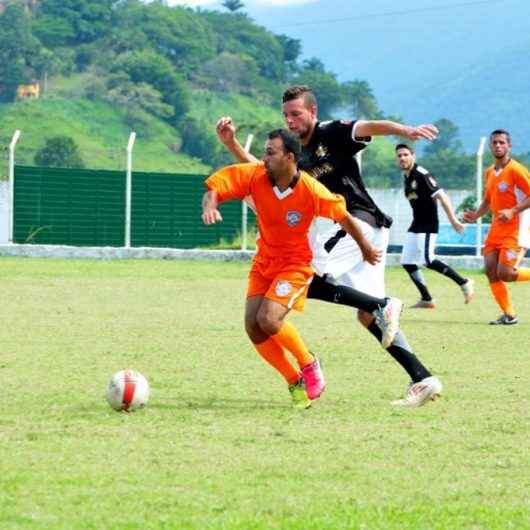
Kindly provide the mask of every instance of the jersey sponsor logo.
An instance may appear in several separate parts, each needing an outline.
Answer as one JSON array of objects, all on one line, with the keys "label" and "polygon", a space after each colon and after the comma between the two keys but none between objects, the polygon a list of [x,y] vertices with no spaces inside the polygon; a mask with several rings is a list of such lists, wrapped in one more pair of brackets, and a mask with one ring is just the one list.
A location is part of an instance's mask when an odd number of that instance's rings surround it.
[{"label": "jersey sponsor logo", "polygon": [[498,190],[501,192],[506,192],[509,186],[507,185],[509,184],[504,181],[500,181],[498,185]]},{"label": "jersey sponsor logo", "polygon": [[276,285],[275,287],[275,291],[276,295],[280,297],[284,297],[288,296],[291,292],[292,288],[291,284],[287,281],[283,280],[279,280]]},{"label": "jersey sponsor logo", "polygon": [[429,176],[431,177],[428,177],[430,182],[433,187],[437,187],[437,181],[433,178],[435,177]]},{"label": "jersey sponsor logo", "polygon": [[315,152],[316,156],[320,158],[327,156],[328,152],[327,148],[321,144],[319,144],[316,149]]},{"label": "jersey sponsor logo", "polygon": [[299,224],[301,220],[302,216],[300,212],[294,211],[288,211],[286,215],[286,221],[288,225],[288,226],[293,227]]},{"label": "jersey sponsor logo", "polygon": [[518,256],[518,255],[517,251],[510,249],[508,249],[506,255],[509,260],[515,260]]}]

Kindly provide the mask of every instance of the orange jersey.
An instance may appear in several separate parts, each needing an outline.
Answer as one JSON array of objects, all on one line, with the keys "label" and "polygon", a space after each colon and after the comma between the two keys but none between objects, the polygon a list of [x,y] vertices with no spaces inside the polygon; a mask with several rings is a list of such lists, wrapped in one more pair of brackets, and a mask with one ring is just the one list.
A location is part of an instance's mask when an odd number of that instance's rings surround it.
[{"label": "orange jersey", "polygon": [[488,168],[486,172],[486,187],[485,198],[489,203],[492,214],[492,223],[485,243],[494,244],[506,243],[510,239],[510,244],[516,246],[519,236],[522,214],[516,215],[509,221],[505,222],[498,220],[498,214],[500,210],[513,208],[517,204],[524,200],[526,196],[530,195],[530,174],[527,169],[515,160],[511,160],[498,175],[496,173],[493,165]]},{"label": "orange jersey", "polygon": [[280,258],[306,263],[310,262],[312,258],[308,234],[311,224],[315,217],[326,217],[338,222],[347,215],[344,198],[331,192],[316,180],[304,172],[300,172],[300,177],[294,186],[282,191],[270,181],[263,163],[253,163],[232,165],[217,172],[208,178],[205,183],[208,190],[217,192],[219,202],[235,199],[243,200],[248,194],[252,197],[256,212],[259,232],[257,257]]}]

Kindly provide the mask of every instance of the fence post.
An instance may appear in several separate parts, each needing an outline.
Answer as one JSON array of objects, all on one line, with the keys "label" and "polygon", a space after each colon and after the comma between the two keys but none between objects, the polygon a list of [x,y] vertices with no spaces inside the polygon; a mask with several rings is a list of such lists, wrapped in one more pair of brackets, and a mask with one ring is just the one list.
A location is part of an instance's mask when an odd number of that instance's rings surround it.
[{"label": "fence post", "polygon": [[[486,141],[486,137],[481,137],[476,157],[477,157],[476,164],[476,183],[477,205],[482,204],[483,186],[483,157]],[[476,231],[475,256],[481,256],[482,238],[482,217],[476,220]]]},{"label": "fence post", "polygon": [[12,139],[9,146],[9,182],[8,191],[9,195],[8,200],[8,206],[9,210],[8,219],[8,242],[13,244],[14,232],[14,177],[15,155],[15,149],[21,133],[20,130],[16,130],[13,135]]},{"label": "fence post", "polygon": [[[248,206],[247,204],[243,199],[242,204],[241,232],[241,250],[247,250],[247,237],[248,237],[247,233],[248,213]],[[244,149],[248,154],[254,137],[253,134],[248,134],[245,144]]]},{"label": "fence post", "polygon": [[132,153],[134,144],[135,142],[136,134],[133,130],[130,135],[126,151],[127,151],[127,161],[126,184],[126,199],[125,203],[126,208],[125,217],[125,247],[130,249],[131,243],[131,211],[132,189]]}]

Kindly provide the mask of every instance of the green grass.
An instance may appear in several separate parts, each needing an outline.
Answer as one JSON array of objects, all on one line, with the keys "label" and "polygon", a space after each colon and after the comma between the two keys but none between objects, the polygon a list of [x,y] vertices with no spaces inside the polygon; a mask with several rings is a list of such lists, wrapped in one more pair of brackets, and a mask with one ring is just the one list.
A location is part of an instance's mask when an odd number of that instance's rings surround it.
[{"label": "green grass", "polygon": [[[351,310],[309,300],[305,313],[291,316],[312,349],[322,354],[329,387],[310,411],[292,411],[286,386],[249,346],[242,326],[247,264],[155,261],[71,261],[4,258],[0,260],[2,302],[0,306],[0,371],[2,398],[0,405],[0,528],[81,529],[123,528],[270,529],[530,529],[530,462],[528,450],[530,366],[528,284],[511,285],[521,322],[517,327],[489,327],[486,321],[498,315],[483,276],[476,273],[477,299],[464,307],[459,289],[437,274],[426,274],[440,307],[436,310],[409,310],[403,314],[403,328],[420,357],[444,380],[445,397],[418,410],[393,410],[388,403],[403,394],[407,379],[396,364],[352,318]],[[145,410],[129,414],[112,412],[103,398],[109,375],[124,367],[135,367],[147,376],[152,386],[151,401]],[[400,269],[388,270],[388,289],[410,304],[417,300],[414,288]]]}]

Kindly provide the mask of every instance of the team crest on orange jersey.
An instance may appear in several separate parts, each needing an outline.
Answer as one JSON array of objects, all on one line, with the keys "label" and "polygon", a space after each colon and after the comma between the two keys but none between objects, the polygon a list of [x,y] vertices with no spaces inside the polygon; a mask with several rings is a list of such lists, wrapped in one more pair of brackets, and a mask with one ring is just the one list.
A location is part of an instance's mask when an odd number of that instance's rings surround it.
[{"label": "team crest on orange jersey", "polygon": [[507,249],[506,255],[509,260],[515,260],[518,256],[518,252],[511,249],[509,249],[508,251]]},{"label": "team crest on orange jersey", "polygon": [[293,227],[299,224],[301,220],[302,216],[300,212],[294,211],[288,211],[286,215],[286,219],[288,226]]},{"label": "team crest on orange jersey", "polygon": [[505,181],[501,181],[498,185],[498,189],[500,192],[504,192],[507,191],[508,187],[508,185]]},{"label": "team crest on orange jersey", "polygon": [[277,296],[282,297],[288,296],[291,292],[292,288],[291,284],[287,281],[283,280],[279,280],[276,285],[275,288],[275,292]]}]

